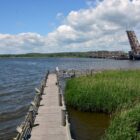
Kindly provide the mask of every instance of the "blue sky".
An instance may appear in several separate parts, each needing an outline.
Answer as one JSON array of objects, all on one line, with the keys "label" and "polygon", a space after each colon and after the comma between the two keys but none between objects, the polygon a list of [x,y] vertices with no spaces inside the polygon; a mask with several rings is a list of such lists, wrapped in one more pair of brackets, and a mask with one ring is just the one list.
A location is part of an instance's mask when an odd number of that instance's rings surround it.
[{"label": "blue sky", "polygon": [[100,50],[119,51],[124,51],[126,52],[130,50],[130,47],[128,39],[126,35],[126,29],[134,30],[140,40],[140,0],[75,0],[0,0],[0,54],[9,54],[34,53],[32,52],[39,53],[66,52],[73,52],[78,51],[82,52],[87,51],[96,51]]},{"label": "blue sky", "polygon": [[61,19],[57,18],[57,14],[59,13],[63,13],[63,16],[66,16],[70,11],[74,10],[78,10],[87,7],[86,2],[85,0],[0,0],[0,32],[3,33],[7,33],[14,34],[24,32],[36,32],[40,34],[44,34],[44,35],[53,30],[61,23]]}]

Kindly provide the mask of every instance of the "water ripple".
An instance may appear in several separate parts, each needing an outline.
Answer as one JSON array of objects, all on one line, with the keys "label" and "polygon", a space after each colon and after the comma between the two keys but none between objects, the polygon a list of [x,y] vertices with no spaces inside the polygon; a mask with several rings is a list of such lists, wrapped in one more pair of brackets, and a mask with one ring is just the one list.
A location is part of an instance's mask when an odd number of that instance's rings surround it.
[{"label": "water ripple", "polygon": [[34,96],[34,88],[40,85],[40,83],[45,74],[47,70],[54,70],[57,66],[61,69],[105,69],[136,68],[140,68],[140,61],[129,61],[109,60],[81,58],[42,58],[34,59],[36,58],[31,59],[19,58],[7,59],[3,58],[5,59],[0,59],[0,140],[8,140],[13,138],[11,137],[15,136],[15,134],[16,126],[21,123],[22,120],[23,122],[24,117],[27,112],[28,108],[28,106],[33,98]]}]

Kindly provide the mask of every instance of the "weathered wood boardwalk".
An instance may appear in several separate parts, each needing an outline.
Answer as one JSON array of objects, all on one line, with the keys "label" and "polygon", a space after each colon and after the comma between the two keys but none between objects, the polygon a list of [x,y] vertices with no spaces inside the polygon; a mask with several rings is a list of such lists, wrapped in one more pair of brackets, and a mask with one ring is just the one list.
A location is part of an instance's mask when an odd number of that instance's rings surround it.
[{"label": "weathered wood boardwalk", "polygon": [[35,125],[32,130],[31,135],[31,140],[68,140],[67,135],[67,128],[61,124],[62,117],[62,113],[61,112],[62,106],[59,106],[59,96],[58,98],[59,90],[57,84],[56,86],[57,78],[56,74],[49,74],[45,89],[44,88],[44,93],[42,96],[41,104],[38,111],[38,114],[35,120]]}]

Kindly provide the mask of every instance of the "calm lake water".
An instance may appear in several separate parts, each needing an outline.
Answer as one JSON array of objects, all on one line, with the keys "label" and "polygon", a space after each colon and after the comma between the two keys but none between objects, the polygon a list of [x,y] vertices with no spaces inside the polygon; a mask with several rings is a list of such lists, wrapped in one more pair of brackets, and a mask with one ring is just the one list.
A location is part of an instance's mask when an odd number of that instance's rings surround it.
[{"label": "calm lake water", "polygon": [[24,117],[28,109],[28,107],[30,103],[34,96],[34,88],[39,86],[41,81],[45,74],[47,70],[54,70],[57,65],[60,69],[80,69],[78,70],[85,69],[111,69],[136,68],[140,68],[140,61],[118,60],[97,59],[85,58],[36,58],[38,59],[33,58],[27,59],[29,58],[14,58],[12,59],[0,59],[0,140],[7,140],[12,138],[15,134],[15,130],[17,125],[20,124]]},{"label": "calm lake water", "polygon": [[68,108],[70,123],[71,121],[71,133],[74,139],[77,140],[101,140],[101,139],[105,133],[106,127],[107,129],[110,123],[110,119],[111,119],[109,115],[102,113],[97,113],[81,112],[76,110],[72,108]]}]

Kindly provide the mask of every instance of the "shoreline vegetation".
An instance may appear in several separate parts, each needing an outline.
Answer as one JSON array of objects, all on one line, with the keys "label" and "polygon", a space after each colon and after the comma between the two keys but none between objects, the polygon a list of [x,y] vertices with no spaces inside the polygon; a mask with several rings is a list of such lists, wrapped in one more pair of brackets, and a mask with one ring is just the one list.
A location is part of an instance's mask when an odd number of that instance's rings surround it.
[{"label": "shoreline vegetation", "polygon": [[118,59],[116,58],[121,59],[128,59],[128,54],[124,52],[120,51],[92,51],[90,52],[69,52],[53,53],[35,53],[19,54],[0,54],[0,58],[41,58],[56,57],[70,57],[85,58],[111,58]]},{"label": "shoreline vegetation", "polygon": [[65,98],[67,105],[79,110],[83,111],[94,112],[101,112],[106,113],[111,115],[112,117],[110,125],[102,139],[105,140],[136,140],[140,139],[140,85],[139,87],[140,79],[140,70],[109,70],[107,71],[103,71],[103,72],[92,75],[79,77],[68,80],[65,91]]}]

